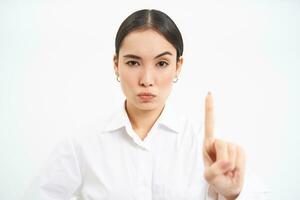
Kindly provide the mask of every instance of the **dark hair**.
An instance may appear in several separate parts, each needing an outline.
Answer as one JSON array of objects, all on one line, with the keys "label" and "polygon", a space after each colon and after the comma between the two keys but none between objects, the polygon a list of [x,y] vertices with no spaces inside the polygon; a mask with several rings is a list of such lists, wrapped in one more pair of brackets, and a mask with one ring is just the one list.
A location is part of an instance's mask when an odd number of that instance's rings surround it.
[{"label": "dark hair", "polygon": [[159,32],[173,45],[177,52],[177,62],[179,58],[183,53],[183,40],[180,32],[178,28],[172,19],[166,14],[158,10],[150,9],[143,9],[134,12],[125,19],[120,26],[117,33],[115,40],[115,52],[117,56],[118,56],[121,45],[123,40],[129,33],[138,29],[149,28]]}]

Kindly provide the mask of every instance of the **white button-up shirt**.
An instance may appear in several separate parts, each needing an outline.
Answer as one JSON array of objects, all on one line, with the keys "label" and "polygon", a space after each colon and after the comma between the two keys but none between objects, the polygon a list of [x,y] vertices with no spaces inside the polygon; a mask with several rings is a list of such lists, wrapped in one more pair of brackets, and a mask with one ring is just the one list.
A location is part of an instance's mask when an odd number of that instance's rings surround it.
[{"label": "white button-up shirt", "polygon": [[[57,145],[46,166],[28,193],[26,199],[35,200],[68,200],[75,197],[81,200],[194,200],[223,199],[212,191],[203,177],[204,168],[202,154],[203,131],[200,124],[195,126],[188,117],[175,114],[174,110],[166,105],[162,113],[144,140],[139,137],[133,130],[123,104],[120,109],[109,118],[99,132],[69,139]],[[244,188],[238,199],[252,200],[265,199],[265,194],[263,188],[255,187],[255,183],[246,178]]]}]

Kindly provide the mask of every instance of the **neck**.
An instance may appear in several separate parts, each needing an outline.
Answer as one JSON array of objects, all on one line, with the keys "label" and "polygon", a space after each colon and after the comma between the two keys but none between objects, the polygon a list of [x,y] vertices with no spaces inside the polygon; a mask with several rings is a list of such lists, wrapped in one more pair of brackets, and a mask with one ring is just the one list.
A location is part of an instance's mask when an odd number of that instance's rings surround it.
[{"label": "neck", "polygon": [[142,140],[145,138],[152,127],[153,126],[160,115],[164,107],[165,106],[162,106],[156,109],[150,110],[141,110],[133,106],[126,101],[125,108],[132,126],[133,130],[139,135]]}]

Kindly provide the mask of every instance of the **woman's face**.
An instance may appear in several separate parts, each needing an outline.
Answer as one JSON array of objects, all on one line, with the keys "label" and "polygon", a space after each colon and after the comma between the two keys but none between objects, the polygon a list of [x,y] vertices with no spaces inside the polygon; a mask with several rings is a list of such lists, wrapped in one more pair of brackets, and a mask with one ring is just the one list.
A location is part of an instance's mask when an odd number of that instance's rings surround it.
[{"label": "woman's face", "polygon": [[171,91],[174,78],[179,74],[183,60],[181,56],[178,62],[176,62],[176,49],[161,35],[157,32],[151,29],[144,30],[139,30],[129,33],[122,42],[118,58],[114,55],[114,64],[115,72],[119,74],[121,86],[124,94],[127,100],[127,106],[133,106],[140,110],[149,110],[160,109],[163,107],[166,100]]}]

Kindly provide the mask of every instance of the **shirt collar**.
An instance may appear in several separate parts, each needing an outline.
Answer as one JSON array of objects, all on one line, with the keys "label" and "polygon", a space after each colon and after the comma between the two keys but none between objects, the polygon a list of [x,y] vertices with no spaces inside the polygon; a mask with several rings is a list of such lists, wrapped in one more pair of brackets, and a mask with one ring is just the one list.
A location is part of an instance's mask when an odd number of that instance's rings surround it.
[{"label": "shirt collar", "polygon": [[[175,133],[179,133],[182,132],[184,124],[184,120],[182,118],[183,116],[178,113],[176,113],[176,111],[170,102],[166,102],[166,103],[162,112],[160,116],[157,120],[156,123],[170,130]],[[124,101],[124,102],[120,108],[110,117],[107,124],[104,129],[104,131],[110,132],[127,126],[131,126],[125,107],[125,102],[127,101]]]},{"label": "shirt collar", "polygon": [[125,100],[122,105],[114,112],[112,116],[108,119],[107,124],[104,129],[104,131],[110,132],[126,126],[127,125],[131,124],[130,123],[128,116],[125,109]]},{"label": "shirt collar", "polygon": [[162,111],[161,115],[158,120],[159,125],[161,125],[175,133],[179,133],[183,131],[184,125],[183,115],[181,115],[174,105],[171,102],[167,101],[164,108],[163,113]]}]

